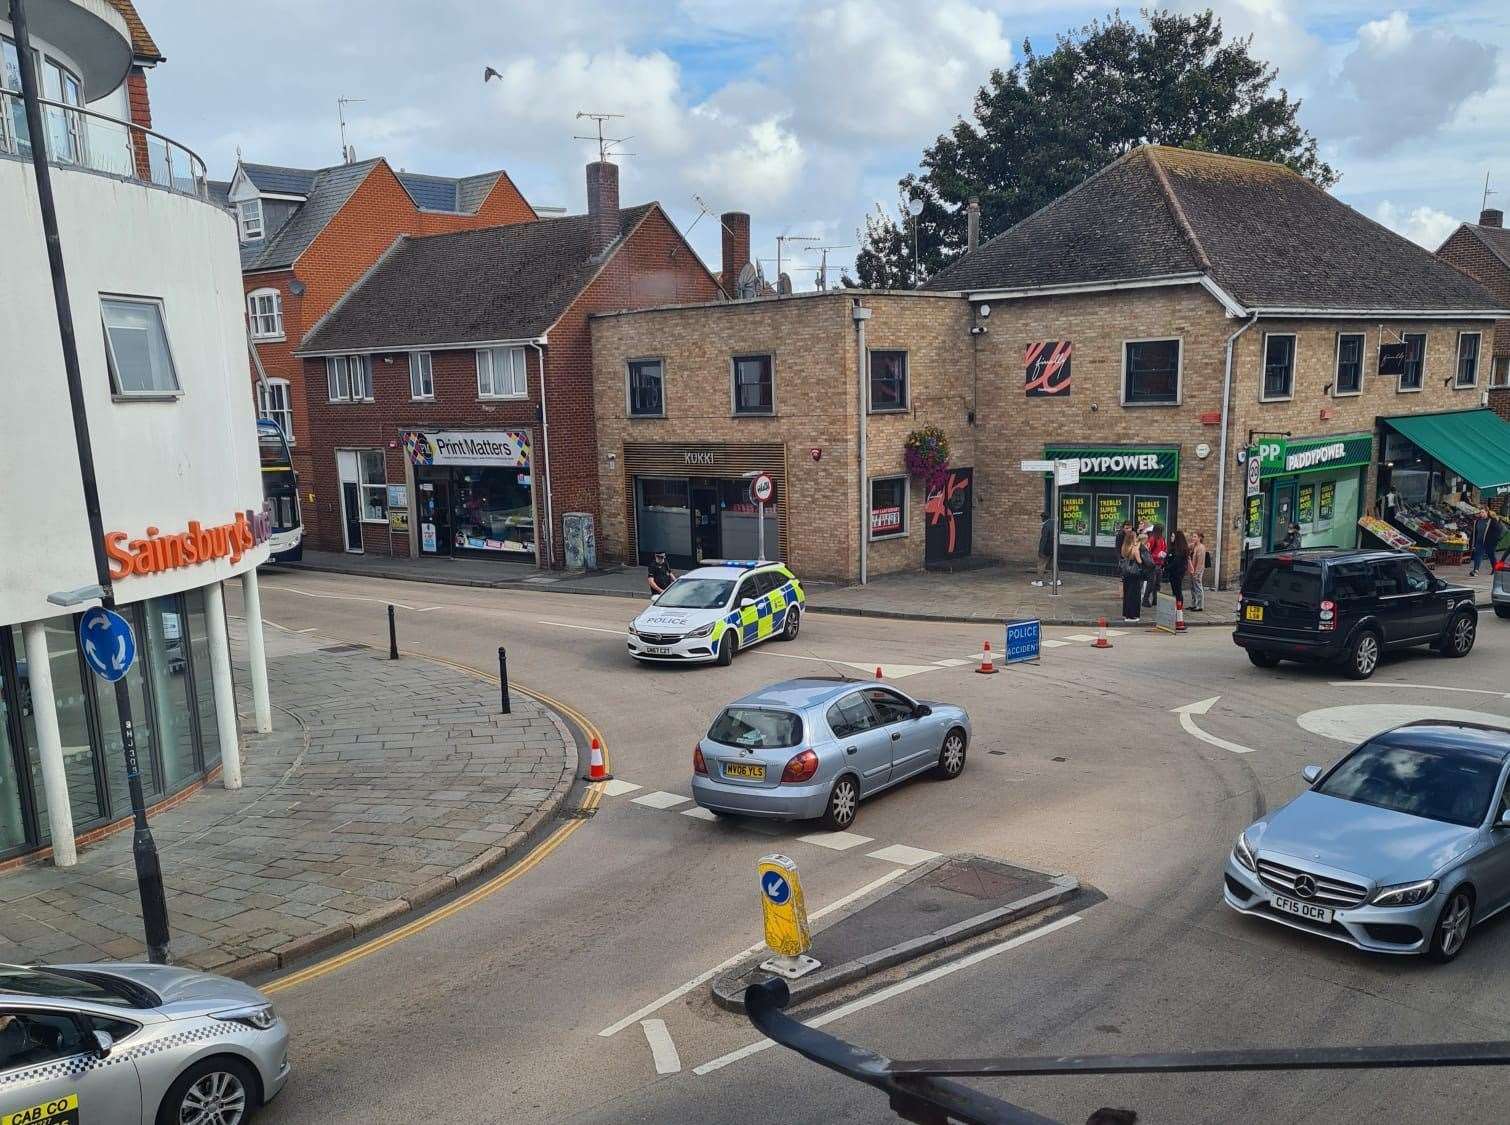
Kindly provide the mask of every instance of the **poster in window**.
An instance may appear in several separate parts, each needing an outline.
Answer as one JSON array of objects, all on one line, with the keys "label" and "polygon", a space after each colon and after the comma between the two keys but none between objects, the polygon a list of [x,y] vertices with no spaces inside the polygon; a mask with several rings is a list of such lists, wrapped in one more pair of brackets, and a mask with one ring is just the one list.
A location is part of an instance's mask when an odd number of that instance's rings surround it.
[{"label": "poster in window", "polygon": [[1039,341],[1027,344],[1025,351],[1025,392],[1028,397],[1068,397],[1071,389],[1071,361],[1072,345],[1070,341]]},{"label": "poster in window", "polygon": [[1087,546],[1091,545],[1091,498],[1087,493],[1067,493],[1060,494],[1060,542],[1067,545]]},{"label": "poster in window", "polygon": [[1262,493],[1247,497],[1245,539],[1245,548],[1261,548],[1263,535],[1263,498]]},{"label": "poster in window", "polygon": [[408,508],[408,489],[406,484],[388,484],[386,488],[387,494],[387,504],[389,508]]},{"label": "poster in window", "polygon": [[900,534],[902,530],[902,512],[899,505],[879,508],[873,508],[871,512],[871,534],[873,538],[877,538]]},{"label": "poster in window", "polygon": [[1315,485],[1308,484],[1301,487],[1298,492],[1296,507],[1296,522],[1303,528],[1314,527],[1315,519]]},{"label": "poster in window", "polygon": [[1335,512],[1336,481],[1325,481],[1317,484],[1316,517],[1316,528],[1321,529],[1330,528],[1333,524]]},{"label": "poster in window", "polygon": [[1096,498],[1096,520],[1095,537],[1097,546],[1115,547],[1117,534],[1123,523],[1131,520],[1131,494],[1098,494]]},{"label": "poster in window", "polygon": [[437,549],[437,532],[436,525],[430,521],[421,524],[421,549],[428,553],[435,553]]},{"label": "poster in window", "polygon": [[409,513],[407,509],[388,509],[390,531],[408,534],[409,529]]},{"label": "poster in window", "polygon": [[1167,531],[1169,503],[1168,497],[1141,495],[1134,498],[1134,518],[1136,527],[1141,528],[1145,526],[1159,525]]}]

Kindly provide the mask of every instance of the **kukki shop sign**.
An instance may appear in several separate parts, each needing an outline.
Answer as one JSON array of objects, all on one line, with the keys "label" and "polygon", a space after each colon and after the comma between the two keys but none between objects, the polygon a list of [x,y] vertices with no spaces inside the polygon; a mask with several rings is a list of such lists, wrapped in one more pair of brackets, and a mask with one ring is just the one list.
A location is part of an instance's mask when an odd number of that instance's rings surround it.
[{"label": "kukki shop sign", "polygon": [[111,580],[117,582],[133,575],[149,575],[201,564],[225,557],[234,565],[249,551],[271,537],[271,520],[267,512],[237,512],[230,522],[206,527],[198,521],[190,521],[184,531],[165,533],[155,526],[146,526],[144,537],[132,538],[124,531],[108,531],[103,538]]}]

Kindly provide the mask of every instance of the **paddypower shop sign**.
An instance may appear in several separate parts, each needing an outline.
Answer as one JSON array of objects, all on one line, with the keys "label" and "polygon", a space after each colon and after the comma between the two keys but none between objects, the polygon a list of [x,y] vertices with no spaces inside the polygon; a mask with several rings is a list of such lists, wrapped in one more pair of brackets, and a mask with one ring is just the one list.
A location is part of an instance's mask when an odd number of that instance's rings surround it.
[{"label": "paddypower shop sign", "polygon": [[1267,478],[1312,472],[1341,470],[1368,465],[1372,452],[1372,435],[1367,432],[1327,437],[1299,439],[1272,439],[1257,443],[1262,477]]},{"label": "paddypower shop sign", "polygon": [[1134,446],[1122,447],[1089,447],[1045,446],[1044,456],[1048,459],[1078,461],[1081,480],[1123,480],[1157,482],[1177,482],[1179,475],[1179,450],[1175,447]]}]

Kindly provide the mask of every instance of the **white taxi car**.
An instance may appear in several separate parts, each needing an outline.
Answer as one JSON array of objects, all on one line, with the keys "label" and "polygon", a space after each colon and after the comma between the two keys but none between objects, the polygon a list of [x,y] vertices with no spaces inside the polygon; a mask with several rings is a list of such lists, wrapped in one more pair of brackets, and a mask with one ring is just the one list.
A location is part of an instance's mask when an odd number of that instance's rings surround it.
[{"label": "white taxi car", "polygon": [[651,662],[713,662],[728,666],[738,651],[773,637],[789,641],[797,637],[806,596],[800,582],[786,566],[773,562],[710,560],[707,565],[688,571],[652,601],[652,605],[633,620],[628,629],[628,653],[637,660]]}]

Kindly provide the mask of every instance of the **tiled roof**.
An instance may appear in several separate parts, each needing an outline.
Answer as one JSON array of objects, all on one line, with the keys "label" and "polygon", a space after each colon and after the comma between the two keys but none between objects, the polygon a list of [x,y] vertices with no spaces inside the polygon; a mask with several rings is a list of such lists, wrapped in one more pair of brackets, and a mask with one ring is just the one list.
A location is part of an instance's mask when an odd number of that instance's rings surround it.
[{"label": "tiled roof", "polygon": [[163,56],[134,6],[132,0],[108,0],[112,7],[116,9],[126,22],[130,36],[133,57],[144,62],[153,63],[164,61]]},{"label": "tiled roof", "polygon": [[210,201],[223,209],[232,209],[227,196],[231,185],[228,181],[207,180],[206,185]]},{"label": "tiled roof", "polygon": [[425,175],[399,171],[396,176],[418,207],[427,210],[453,212],[457,211],[457,181],[451,178]]},{"label": "tiled roof", "polygon": [[1482,241],[1485,245],[1506,268],[1510,270],[1510,231],[1500,227],[1494,227],[1465,223],[1465,227]]},{"label": "tiled roof", "polygon": [[380,157],[347,165],[340,165],[314,173],[305,201],[282,228],[265,244],[252,243],[248,246],[262,245],[261,252],[249,259],[243,249],[243,270],[263,270],[285,268],[293,264],[362,183]]},{"label": "tiled roof", "polygon": [[[537,338],[551,327],[599,270],[605,257],[591,255],[589,216],[576,215],[440,235],[400,238],[387,254],[307,336],[298,350],[306,354]],[[657,205],[653,203],[621,210],[619,244]]]},{"label": "tiled roof", "polygon": [[456,211],[468,214],[475,214],[485,201],[499,180],[505,175],[501,170],[462,178],[456,181]]},{"label": "tiled roof", "polygon": [[251,182],[261,191],[280,194],[307,195],[320,170],[247,163],[243,162],[240,166]]},{"label": "tiled roof", "polygon": [[1473,310],[1499,307],[1485,290],[1419,246],[1377,224],[1286,167],[1267,162],[1159,146],[1140,146],[931,279],[927,288],[969,290],[1039,288],[1067,284],[1142,279],[1174,274],[1205,274],[1247,308],[1394,310]]}]

